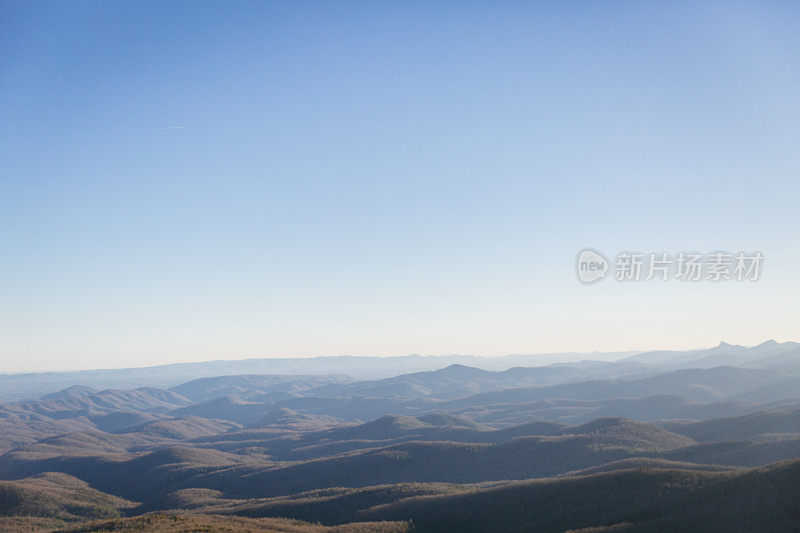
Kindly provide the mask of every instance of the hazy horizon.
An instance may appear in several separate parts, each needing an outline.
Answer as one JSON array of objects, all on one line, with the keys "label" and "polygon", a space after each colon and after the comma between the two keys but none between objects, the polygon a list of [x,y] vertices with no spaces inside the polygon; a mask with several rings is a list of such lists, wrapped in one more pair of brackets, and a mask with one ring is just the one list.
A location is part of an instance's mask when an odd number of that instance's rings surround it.
[{"label": "hazy horizon", "polygon": [[780,340],[776,339],[766,339],[761,342],[753,344],[738,344],[723,340],[716,344],[708,346],[699,346],[663,348],[657,347],[642,349],[599,351],[601,350],[527,353],[489,354],[455,353],[441,354],[402,353],[398,354],[328,354],[285,356],[281,355],[252,356],[190,360],[150,364],[146,363],[129,366],[71,367],[60,368],[8,370],[0,369],[0,375],[79,372],[83,371],[139,369],[175,365],[186,365],[221,362],[228,363],[274,359],[307,359],[330,358],[395,358],[412,357],[435,358],[474,358],[497,359],[517,357],[542,357],[541,364],[544,366],[556,363],[580,362],[586,360],[583,356],[598,355],[597,361],[616,361],[635,354],[663,351],[687,352],[713,349],[722,345],[754,347],[770,342],[787,343],[797,343],[791,339]]}]

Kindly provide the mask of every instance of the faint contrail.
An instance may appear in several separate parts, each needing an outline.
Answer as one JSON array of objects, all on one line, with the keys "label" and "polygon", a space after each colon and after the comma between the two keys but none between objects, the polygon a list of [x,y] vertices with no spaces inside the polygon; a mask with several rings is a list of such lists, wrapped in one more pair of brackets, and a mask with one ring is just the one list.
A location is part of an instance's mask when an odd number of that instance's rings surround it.
[{"label": "faint contrail", "polygon": [[168,127],[163,127],[155,128],[155,130],[159,131],[174,130],[178,129],[182,129],[185,127],[181,126],[166,126]]}]

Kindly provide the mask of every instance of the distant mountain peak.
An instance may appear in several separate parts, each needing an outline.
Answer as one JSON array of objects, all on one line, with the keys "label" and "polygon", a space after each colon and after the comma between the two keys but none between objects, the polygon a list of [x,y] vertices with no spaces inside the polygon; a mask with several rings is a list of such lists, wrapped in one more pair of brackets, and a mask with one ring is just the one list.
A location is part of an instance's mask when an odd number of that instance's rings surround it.
[{"label": "distant mountain peak", "polygon": [[779,345],[780,343],[773,339],[770,339],[756,346],[757,348],[766,347],[770,347]]},{"label": "distant mountain peak", "polygon": [[59,391],[42,396],[41,400],[59,400],[78,397],[83,398],[94,395],[97,391],[91,388],[81,385],[74,385]]},{"label": "distant mountain peak", "polygon": [[396,430],[404,430],[430,426],[431,425],[417,418],[401,415],[391,414],[389,415],[385,415],[379,418],[361,425],[362,428],[367,429],[376,429],[387,430],[391,429]]},{"label": "distant mountain peak", "polygon": [[601,417],[587,423],[564,430],[564,432],[575,432],[579,433],[600,431],[605,429],[624,426],[644,426],[644,424],[622,417],[608,416],[610,417]]},{"label": "distant mountain peak", "polygon": [[89,387],[81,385],[74,385],[62,390],[62,392],[79,392],[83,393],[92,394],[96,392],[95,390]]},{"label": "distant mountain peak", "polygon": [[491,372],[478,368],[456,363],[457,364],[452,364],[436,372],[443,374],[457,376],[476,376],[480,375],[491,374]]}]

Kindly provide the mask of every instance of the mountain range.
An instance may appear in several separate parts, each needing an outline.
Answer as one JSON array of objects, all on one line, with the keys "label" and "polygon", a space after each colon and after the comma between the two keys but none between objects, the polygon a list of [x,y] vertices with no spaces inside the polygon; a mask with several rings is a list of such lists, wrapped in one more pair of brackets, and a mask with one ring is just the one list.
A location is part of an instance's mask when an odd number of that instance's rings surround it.
[{"label": "mountain range", "polygon": [[[104,388],[83,384],[79,373],[63,389],[0,404],[0,530],[179,530],[183,528],[288,531],[561,531],[790,530],[800,517],[800,387],[800,352],[797,344],[768,342],[751,348],[723,344],[703,351],[630,353],[615,359],[489,369],[454,361],[442,367],[366,378],[340,372],[201,376],[178,383],[140,383],[146,373],[131,377],[135,388]],[[368,359],[363,374],[376,373],[376,360]]]}]

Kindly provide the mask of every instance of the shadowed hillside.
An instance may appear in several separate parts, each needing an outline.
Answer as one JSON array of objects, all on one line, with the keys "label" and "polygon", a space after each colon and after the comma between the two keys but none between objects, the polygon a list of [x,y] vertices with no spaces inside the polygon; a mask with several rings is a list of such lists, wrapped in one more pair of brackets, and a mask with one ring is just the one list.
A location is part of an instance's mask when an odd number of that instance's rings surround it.
[{"label": "shadowed hillside", "polygon": [[793,461],[762,469],[740,473],[718,473],[676,470],[628,470],[567,479],[524,482],[459,494],[410,498],[364,511],[362,516],[374,519],[390,519],[396,515],[411,518],[417,531],[562,531],[566,529],[600,528],[618,525],[621,531],[796,531],[799,516],[800,462]]},{"label": "shadowed hillside", "polygon": [[781,412],[761,412],[735,417],[728,417],[688,423],[678,423],[664,424],[665,428],[675,432],[689,436],[699,441],[706,442],[757,437],[772,438],[787,437],[800,437],[800,410],[789,410]]}]

